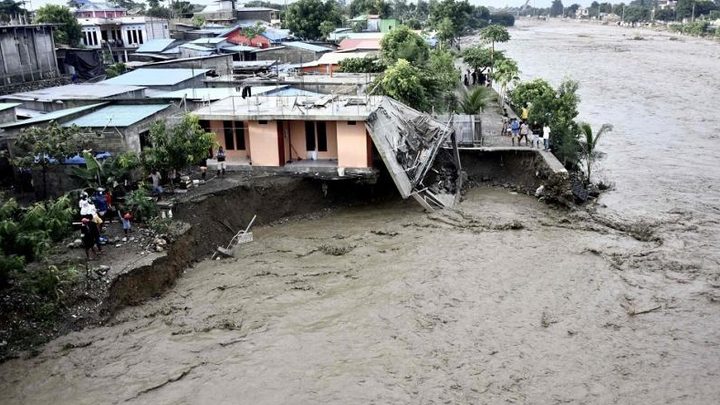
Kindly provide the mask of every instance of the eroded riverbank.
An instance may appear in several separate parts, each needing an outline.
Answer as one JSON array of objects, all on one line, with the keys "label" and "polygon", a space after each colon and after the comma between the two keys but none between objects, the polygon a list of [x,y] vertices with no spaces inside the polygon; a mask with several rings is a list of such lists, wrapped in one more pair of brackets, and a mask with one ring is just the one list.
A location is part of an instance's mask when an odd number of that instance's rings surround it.
[{"label": "eroded riverbank", "polygon": [[[611,228],[582,214],[557,211],[531,198],[503,190],[482,188],[472,191],[458,210],[426,215],[414,205],[395,201],[372,210],[343,208],[331,216],[256,229],[256,239],[239,258],[226,261],[206,261],[187,271],[173,290],[156,301],[123,310],[109,326],[80,331],[54,341],[35,359],[9,361],[0,367],[0,383],[5,403],[206,403],[435,402],[472,403],[506,400],[525,402],[584,401],[600,402],[631,401],[641,396],[648,401],[663,402],[673,398],[696,403],[709,403],[720,391],[715,384],[720,350],[713,342],[720,318],[709,302],[705,282],[684,279],[681,285],[664,268],[670,257],[660,257],[665,241]],[[659,235],[669,226],[683,226],[677,217],[672,224],[656,224],[648,235]]]}]

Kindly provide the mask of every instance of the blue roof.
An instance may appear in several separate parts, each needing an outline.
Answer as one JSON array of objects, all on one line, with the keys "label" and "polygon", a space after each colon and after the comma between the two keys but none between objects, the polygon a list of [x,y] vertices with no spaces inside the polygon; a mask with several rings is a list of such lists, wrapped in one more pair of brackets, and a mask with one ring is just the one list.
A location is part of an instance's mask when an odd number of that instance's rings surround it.
[{"label": "blue roof", "polygon": [[213,48],[209,48],[204,46],[191,43],[187,43],[182,45],[178,48],[184,49],[188,49],[196,51],[200,51],[205,52],[212,53],[214,49]]},{"label": "blue roof", "polygon": [[100,82],[106,84],[131,85],[156,86],[165,86],[174,85],[204,74],[210,70],[207,69],[171,68],[140,68],[128,73]]},{"label": "blue roof", "polygon": [[63,126],[67,127],[75,125],[82,127],[98,128],[107,126],[116,127],[125,127],[130,126],[151,116],[169,107],[169,104],[147,105],[111,105],[85,115],[63,124]]},{"label": "blue roof", "polygon": [[176,41],[174,39],[166,38],[162,38],[160,39],[152,39],[146,42],[139,47],[135,52],[138,53],[152,53],[161,52],[167,49],[171,45]]},{"label": "blue roof", "polygon": [[55,111],[24,120],[12,122],[0,125],[3,129],[15,127],[24,126],[55,120],[92,109],[105,104],[106,103],[100,103]]},{"label": "blue roof", "polygon": [[266,28],[264,32],[261,35],[273,42],[277,42],[286,39],[290,37],[290,31],[287,29],[282,29]]},{"label": "blue roof", "polygon": [[302,42],[282,42],[281,44],[284,46],[294,47],[314,52],[330,52],[331,49],[321,46],[313,44]]}]

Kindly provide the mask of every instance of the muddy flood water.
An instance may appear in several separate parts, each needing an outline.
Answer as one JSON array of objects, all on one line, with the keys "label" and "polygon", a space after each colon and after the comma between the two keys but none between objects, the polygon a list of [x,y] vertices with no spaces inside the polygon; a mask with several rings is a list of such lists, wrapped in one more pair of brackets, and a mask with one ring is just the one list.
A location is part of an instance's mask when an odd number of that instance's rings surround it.
[{"label": "muddy flood water", "polygon": [[1,404],[158,404],[401,403],[405,404],[504,403],[717,403],[720,393],[720,263],[719,116],[720,44],[690,39],[670,41],[667,34],[641,33],[645,40],[631,40],[635,30],[577,24],[520,22],[506,48],[527,77],[543,76],[557,84],[565,75],[581,81],[581,115],[595,125],[610,121],[616,128],[600,144],[607,154],[598,175],[616,184],[614,190],[603,196],[597,209],[568,212],[502,189],[474,188],[456,210],[426,214],[410,201],[343,209],[322,217],[255,229],[255,240],[236,259],[203,262],[188,270],[173,289],[155,301],[121,311],[109,325],[76,332],[52,341],[34,358],[12,360],[0,365]]}]

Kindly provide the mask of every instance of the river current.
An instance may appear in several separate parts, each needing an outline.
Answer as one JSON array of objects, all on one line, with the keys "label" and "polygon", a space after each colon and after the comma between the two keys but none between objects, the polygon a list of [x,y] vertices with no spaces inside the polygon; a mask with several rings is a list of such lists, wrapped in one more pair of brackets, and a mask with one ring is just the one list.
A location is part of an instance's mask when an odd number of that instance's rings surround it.
[{"label": "river current", "polygon": [[600,143],[607,156],[599,164],[597,175],[615,185],[594,208],[565,211],[504,189],[478,188],[470,191],[457,209],[427,214],[410,201],[341,209],[326,216],[255,228],[255,239],[235,259],[202,262],[186,271],[175,287],[158,299],[119,312],[109,324],[69,334],[46,345],[36,357],[14,359],[0,365],[1,404],[158,404],[401,403],[405,404],[552,403],[659,403],[714,404],[720,396],[720,296],[719,260],[720,208],[718,201],[720,44],[694,39],[670,40],[669,34],[576,23],[519,21],[504,49],[519,62],[524,78],[544,77],[557,85],[565,76],[580,81],[580,117],[598,127],[607,121],[616,127]]}]

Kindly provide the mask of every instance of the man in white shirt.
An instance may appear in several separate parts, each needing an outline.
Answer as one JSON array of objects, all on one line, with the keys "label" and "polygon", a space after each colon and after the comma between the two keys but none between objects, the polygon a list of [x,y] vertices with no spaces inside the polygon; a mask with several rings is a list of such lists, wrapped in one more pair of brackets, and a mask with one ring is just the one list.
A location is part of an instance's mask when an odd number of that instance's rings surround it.
[{"label": "man in white shirt", "polygon": [[546,123],[543,127],[543,134],[544,150],[547,151],[550,149],[550,128]]}]

